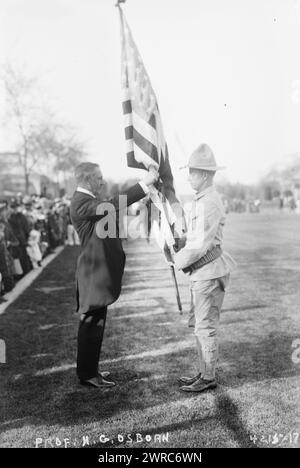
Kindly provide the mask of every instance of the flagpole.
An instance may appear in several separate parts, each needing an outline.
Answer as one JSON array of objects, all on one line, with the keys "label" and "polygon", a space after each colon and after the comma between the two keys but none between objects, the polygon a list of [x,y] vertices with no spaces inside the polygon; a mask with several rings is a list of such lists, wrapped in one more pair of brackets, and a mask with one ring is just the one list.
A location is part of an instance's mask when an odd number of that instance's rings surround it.
[{"label": "flagpole", "polygon": [[173,258],[169,247],[165,242],[164,251],[164,253],[166,260],[170,267],[173,280],[175,288],[178,308],[180,315],[182,315],[182,306],[179,289],[177,281],[175,267],[173,262]]},{"label": "flagpole", "polygon": [[[182,306],[181,301],[178,284],[177,281],[176,273],[174,265],[172,263],[168,263],[170,264],[171,272],[173,279],[176,292],[176,296],[178,307],[178,309],[181,316],[182,314]],[[169,245],[165,247],[164,252],[167,259],[168,255],[173,261],[172,256]],[[162,207],[165,216],[166,216],[167,219],[166,208],[164,201],[162,204],[163,208]]]},{"label": "flagpole", "polygon": [[176,296],[178,308],[180,315],[182,315],[182,307],[179,290],[176,275],[174,265],[170,265],[172,276],[173,278],[176,291]]}]

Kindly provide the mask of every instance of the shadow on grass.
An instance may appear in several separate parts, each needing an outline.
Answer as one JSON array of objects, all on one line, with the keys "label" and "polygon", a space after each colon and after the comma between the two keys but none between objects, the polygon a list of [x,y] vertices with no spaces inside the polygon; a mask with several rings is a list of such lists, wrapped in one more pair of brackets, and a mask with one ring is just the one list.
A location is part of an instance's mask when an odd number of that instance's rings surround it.
[{"label": "shadow on grass", "polygon": [[250,310],[254,310],[261,309],[269,307],[268,306],[264,304],[259,304],[255,305],[252,305],[240,307],[224,308],[223,308],[221,313],[228,312],[241,312]]},{"label": "shadow on grass", "polygon": [[256,448],[255,444],[251,441],[249,435],[249,431],[245,427],[239,415],[238,407],[227,394],[222,390],[216,397],[217,412],[222,422],[231,433],[233,438],[238,444],[240,447],[247,448]]},{"label": "shadow on grass", "polygon": [[[112,409],[116,412],[125,411],[129,409],[146,409],[150,406],[146,404],[140,404],[128,405],[128,401],[124,402],[126,396],[123,392],[112,395],[112,392],[103,392],[100,394],[96,391],[74,391],[65,394],[59,405],[55,407],[55,402],[53,405],[53,394],[52,399],[51,408],[46,402],[50,396],[46,394],[47,379],[42,379],[41,386],[41,391],[45,395],[35,398],[35,407],[39,406],[40,410],[38,416],[31,416],[25,414],[30,413],[30,405],[26,404],[26,409],[17,411],[18,419],[4,425],[3,430],[8,430],[20,428],[25,424],[32,425],[48,424],[63,425],[84,424],[93,422],[98,422],[102,419],[112,416]],[[250,440],[248,431],[240,418],[237,405],[231,400],[224,389],[221,388],[215,392],[215,398],[216,410],[213,415],[200,418],[193,417],[179,422],[175,422],[171,424],[159,425],[139,432],[144,440],[146,435],[164,434],[169,433],[171,434],[177,431],[191,430],[202,432],[204,424],[210,421],[217,424],[221,423],[231,434],[233,440],[241,447],[251,448],[256,446]],[[109,443],[105,444],[105,447],[113,447],[122,446],[122,442],[113,444]],[[103,447],[103,443],[97,443],[88,447]],[[113,434],[110,438],[112,440],[117,440],[117,434]],[[186,395],[181,397],[186,401]],[[189,395],[192,400],[194,395]],[[168,398],[169,403],[173,400]],[[26,400],[22,402],[27,403]]]},{"label": "shadow on grass", "polygon": [[[219,389],[215,394],[216,408],[216,413],[213,415],[200,418],[191,418],[170,424],[160,425],[150,428],[145,431],[140,431],[141,438],[145,440],[146,436],[154,436],[158,434],[162,434],[193,430],[201,432],[205,423],[210,422],[222,423],[231,434],[233,439],[240,447],[247,448],[258,448],[251,440],[249,436],[249,432],[245,427],[239,416],[239,411],[237,406],[230,398],[223,389]],[[114,443],[108,442],[105,444],[105,448],[109,448],[122,446],[123,442],[117,442],[117,434],[113,434],[110,439],[115,441]],[[97,448],[102,448],[104,447],[103,443],[96,443],[91,446]]]},{"label": "shadow on grass", "polygon": [[[179,353],[174,353],[160,358],[160,366],[164,366],[165,378],[158,382],[142,382],[135,379],[151,378],[152,372],[135,370],[134,365],[138,366],[138,362],[126,363],[120,369],[120,363],[111,369],[113,377],[117,380],[118,386],[111,390],[100,391],[78,386],[74,370],[36,377],[28,375],[16,382],[8,382],[4,391],[7,396],[6,403],[2,413],[5,421],[11,420],[13,424],[5,423],[0,429],[4,430],[21,427],[26,419],[30,425],[50,424],[61,424],[65,426],[99,422],[119,413],[130,410],[142,410],[187,398],[179,392],[176,383],[180,361],[190,359],[191,350],[185,350]],[[249,446],[249,436],[239,417],[237,407],[226,393],[226,387],[233,388],[248,383],[296,374],[290,358],[290,336],[273,336],[262,342],[256,343],[246,342],[242,343],[224,342],[222,348],[222,358],[230,368],[224,372],[220,366],[219,377],[221,386],[216,393],[216,416],[232,433],[235,440],[242,446]],[[183,429],[192,422],[176,423],[163,427],[155,427],[155,433]],[[143,369],[155,367],[155,360],[143,359]],[[151,398],[145,398],[145,390],[150,394]]]}]

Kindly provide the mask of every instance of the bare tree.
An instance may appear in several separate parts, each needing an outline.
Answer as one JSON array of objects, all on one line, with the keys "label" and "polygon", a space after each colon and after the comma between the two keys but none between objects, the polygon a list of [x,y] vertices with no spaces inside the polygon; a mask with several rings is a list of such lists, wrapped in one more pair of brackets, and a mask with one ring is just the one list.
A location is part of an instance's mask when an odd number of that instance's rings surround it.
[{"label": "bare tree", "polygon": [[29,177],[36,163],[40,156],[34,151],[35,147],[35,142],[36,136],[39,132],[42,111],[40,107],[36,105],[36,98],[37,83],[35,78],[27,76],[22,72],[16,70],[9,65],[4,68],[3,77],[4,87],[6,94],[6,113],[7,121],[12,128],[16,141],[16,149],[19,155],[19,161],[24,171],[25,185],[25,190],[28,194],[29,184]]},{"label": "bare tree", "polygon": [[49,169],[55,176],[59,185],[60,179],[59,174],[63,175],[64,184],[66,181],[66,174],[72,172],[76,165],[80,163],[85,158],[86,154],[84,143],[80,141],[76,138],[74,130],[65,125],[47,125],[36,137],[35,142],[36,146],[35,153],[41,152],[42,154],[39,166],[41,169],[48,162],[48,168],[47,172],[49,176]]},{"label": "bare tree", "polygon": [[8,65],[4,68],[3,76],[4,88],[6,93],[7,115],[7,121],[12,128],[16,141],[16,150],[19,155],[19,160],[24,172],[25,188],[26,193],[28,193],[30,180],[30,176],[36,167],[45,168],[48,175],[55,170],[64,174],[79,162],[83,158],[85,153],[83,143],[78,142],[72,130],[68,126],[57,124],[53,113],[43,103],[42,96],[37,79],[27,75],[22,71],[17,70]]}]

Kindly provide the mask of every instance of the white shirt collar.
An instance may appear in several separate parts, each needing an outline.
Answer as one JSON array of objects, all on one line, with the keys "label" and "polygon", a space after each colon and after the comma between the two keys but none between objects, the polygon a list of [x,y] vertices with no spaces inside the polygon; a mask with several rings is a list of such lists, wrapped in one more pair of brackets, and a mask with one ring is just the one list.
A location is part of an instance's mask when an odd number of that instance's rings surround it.
[{"label": "white shirt collar", "polygon": [[91,197],[96,198],[96,196],[90,191],[86,189],[79,186],[78,186],[76,190],[77,192],[81,192],[91,196]]}]

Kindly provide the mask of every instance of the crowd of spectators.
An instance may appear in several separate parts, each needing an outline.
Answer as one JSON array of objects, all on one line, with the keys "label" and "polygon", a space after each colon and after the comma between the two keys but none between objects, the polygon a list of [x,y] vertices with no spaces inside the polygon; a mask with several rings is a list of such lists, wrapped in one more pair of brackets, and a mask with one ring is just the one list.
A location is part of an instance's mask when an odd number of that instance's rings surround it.
[{"label": "crowd of spectators", "polygon": [[69,210],[70,201],[64,198],[52,200],[38,196],[27,196],[23,197],[21,195],[9,200],[0,200],[0,296],[12,290],[15,286],[16,282],[33,269],[37,269],[41,267],[44,258],[55,250],[60,245],[68,244],[71,245],[79,245],[78,237],[71,224]]}]

